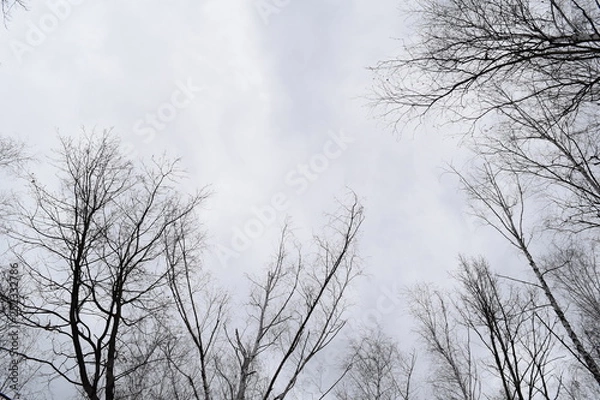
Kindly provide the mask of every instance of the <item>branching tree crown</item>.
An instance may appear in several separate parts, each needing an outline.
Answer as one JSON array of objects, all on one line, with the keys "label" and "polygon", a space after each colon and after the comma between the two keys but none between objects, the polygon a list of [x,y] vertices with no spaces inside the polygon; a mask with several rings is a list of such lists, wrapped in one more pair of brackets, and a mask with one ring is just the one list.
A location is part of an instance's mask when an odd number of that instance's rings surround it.
[{"label": "branching tree crown", "polygon": [[159,328],[162,316],[168,308],[169,302],[163,289],[167,287],[167,265],[164,261],[165,240],[170,240],[166,232],[185,218],[190,218],[206,196],[201,192],[185,198],[177,193],[176,184],[181,176],[177,163],[159,160],[137,167],[120,153],[118,142],[110,132],[100,134],[85,134],[79,139],[61,138],[62,147],[53,162],[57,170],[58,188],[48,187],[31,175],[27,180],[31,197],[9,204],[9,217],[6,227],[29,284],[25,289],[19,306],[24,325],[44,332],[50,343],[46,353],[22,354],[45,365],[55,374],[74,384],[90,399],[111,399],[132,395],[120,383],[139,368],[157,362],[155,350],[164,337],[145,335],[149,330],[163,331]]},{"label": "branching tree crown", "polygon": [[594,0],[448,0],[418,0],[419,27],[416,42],[406,47],[404,56],[379,63],[373,70],[379,73],[378,98],[395,117],[414,111],[418,113],[434,108],[452,110],[463,118],[477,118],[491,111],[539,103],[554,111],[554,116],[565,116],[576,112],[582,105],[599,100],[600,6]]}]

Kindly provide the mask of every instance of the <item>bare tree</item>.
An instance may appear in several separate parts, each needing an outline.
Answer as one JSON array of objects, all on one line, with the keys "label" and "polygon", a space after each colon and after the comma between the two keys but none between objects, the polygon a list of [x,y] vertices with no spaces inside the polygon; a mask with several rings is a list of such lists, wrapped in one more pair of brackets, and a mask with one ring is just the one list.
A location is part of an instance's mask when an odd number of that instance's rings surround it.
[{"label": "bare tree", "polygon": [[[571,322],[573,328],[582,344],[596,364],[600,364],[600,273],[596,260],[596,254],[595,243],[570,243],[558,249],[543,261],[542,267],[553,290],[562,303],[568,305],[565,309],[565,313]],[[600,393],[595,377],[587,373],[588,366],[580,361],[579,365],[573,365],[571,376],[576,377],[571,384],[571,389],[581,398],[585,398],[583,392],[590,398],[597,397]],[[577,398],[574,394],[572,398]]]},{"label": "bare tree", "polygon": [[494,398],[522,400],[542,399],[547,400],[561,398],[569,393],[567,370],[562,364],[562,359],[570,354],[557,345],[561,339],[557,334],[558,319],[546,304],[540,303],[536,291],[522,283],[499,277],[491,272],[485,260],[461,258],[459,271],[456,276],[459,286],[455,292],[446,294],[426,287],[418,287],[411,295],[412,313],[417,319],[420,333],[438,367],[432,381],[435,395],[441,399],[461,399]]},{"label": "bare tree", "polygon": [[478,177],[469,179],[463,177],[463,183],[476,204],[481,204],[479,216],[506,238],[524,256],[536,279],[536,287],[543,292],[563,329],[569,339],[569,343],[561,341],[600,385],[600,368],[598,362],[595,358],[593,349],[586,345],[573,320],[566,311],[568,304],[563,303],[556,290],[554,290],[548,278],[547,270],[552,269],[556,271],[559,266],[553,265],[546,266],[533,252],[530,245],[532,237],[527,234],[525,201],[527,197],[525,187],[521,182],[520,175],[513,172],[505,173],[495,170],[493,164],[485,163]]},{"label": "bare tree", "polygon": [[60,376],[77,387],[89,399],[131,398],[136,387],[129,388],[122,384],[133,371],[159,361],[157,348],[161,342],[170,338],[147,334],[160,328],[160,322],[169,305],[167,290],[167,265],[164,261],[164,244],[169,229],[183,219],[192,216],[205,195],[199,192],[184,199],[176,190],[181,176],[176,163],[158,159],[147,165],[136,166],[119,152],[118,142],[109,131],[101,135],[85,134],[79,141],[61,137],[62,146],[52,164],[57,170],[58,189],[49,188],[30,176],[28,182],[31,198],[13,203],[7,227],[25,274],[30,281],[19,304],[24,325],[42,331],[48,339],[48,345],[40,344],[39,353],[21,354],[46,366],[53,376]]},{"label": "bare tree", "polygon": [[316,256],[306,256],[299,245],[290,253],[291,233],[285,226],[275,259],[262,277],[250,277],[251,289],[248,302],[242,308],[248,317],[245,322],[228,317],[228,296],[211,289],[202,276],[198,277],[197,239],[185,234],[186,229],[177,229],[172,232],[179,241],[172,241],[168,251],[168,260],[174,271],[170,276],[171,288],[184,328],[185,336],[194,354],[193,363],[188,357],[183,364],[178,356],[173,358],[173,366],[183,378],[186,398],[207,400],[214,399],[242,400],[247,399],[282,400],[293,393],[300,379],[307,374],[318,355],[334,340],[345,325],[344,313],[347,303],[345,296],[349,285],[360,271],[354,250],[356,237],[363,219],[363,212],[355,197],[352,204],[333,217],[329,228],[332,237],[316,237]]},{"label": "bare tree", "polygon": [[557,320],[546,306],[538,301],[535,290],[512,282],[500,282],[499,278],[492,274],[484,259],[469,260],[462,258],[461,269],[457,277],[462,287],[458,308],[463,323],[474,332],[485,347],[493,360],[490,364],[494,375],[500,378],[505,398],[524,400],[540,398],[548,400],[558,398],[563,386],[563,375],[554,360],[560,355],[555,346],[557,341],[555,337]]},{"label": "bare tree", "polygon": [[339,388],[335,392],[337,400],[410,400],[415,398],[414,377],[416,356],[414,352],[409,355],[402,353],[394,339],[384,334],[380,328],[366,330],[364,334],[352,341],[346,358],[344,362],[343,369],[346,373]]},{"label": "bare tree", "polygon": [[595,0],[420,0],[416,12],[418,17],[416,38],[407,45],[403,56],[382,62],[373,69],[380,75],[377,99],[389,108],[387,112],[404,114],[412,110],[420,112],[433,109],[456,112],[461,118],[479,118],[489,112],[514,104],[525,106],[532,100],[552,109],[556,116],[576,113],[580,106],[598,99],[599,66],[597,60],[600,53],[600,5]]},{"label": "bare tree", "polygon": [[418,323],[418,332],[423,341],[435,367],[432,368],[433,376],[430,382],[436,399],[468,400],[475,400],[481,398],[481,380],[475,358],[471,351],[470,336],[462,330],[458,318],[454,315],[450,299],[441,292],[433,289],[426,285],[421,285],[414,288],[409,297],[411,313]]}]

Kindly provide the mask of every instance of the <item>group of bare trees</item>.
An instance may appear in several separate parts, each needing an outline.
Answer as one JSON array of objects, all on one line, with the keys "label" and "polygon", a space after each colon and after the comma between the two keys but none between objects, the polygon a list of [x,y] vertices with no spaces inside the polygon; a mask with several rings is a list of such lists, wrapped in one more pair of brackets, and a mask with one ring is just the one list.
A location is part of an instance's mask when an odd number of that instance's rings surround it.
[{"label": "group of bare trees", "polygon": [[181,372],[181,378],[189,383],[185,398],[204,399],[284,399],[293,391],[313,359],[337,336],[346,323],[344,315],[347,305],[345,294],[349,285],[360,272],[353,249],[355,239],[362,221],[362,212],[355,201],[330,222],[331,238],[316,238],[317,249],[313,256],[305,258],[299,245],[291,247],[289,229],[284,228],[276,256],[264,276],[251,278],[250,297],[245,309],[246,317],[227,323],[225,319],[227,299],[202,283],[198,284],[191,273],[195,257],[190,254],[185,235],[181,235],[181,241],[169,251],[169,262],[174,272],[180,264],[185,272],[169,276],[171,287],[179,315],[185,326],[184,335],[195,358],[184,366],[173,365]]},{"label": "group of bare trees", "polygon": [[40,333],[37,347],[16,350],[5,345],[0,350],[42,366],[41,371],[50,381],[59,378],[73,385],[84,398],[93,399],[283,399],[289,397],[314,364],[319,354],[336,338],[345,325],[346,295],[349,285],[361,273],[355,254],[355,241],[364,216],[356,197],[339,211],[308,251],[295,242],[288,228],[284,228],[277,254],[263,275],[251,276],[248,301],[233,300],[215,285],[201,261],[204,244],[198,209],[207,196],[203,191],[185,195],[181,189],[183,174],[176,162],[154,158],[150,163],[135,162],[125,158],[113,133],[85,134],[79,139],[61,138],[61,149],[49,163],[56,171],[57,183],[41,182],[33,175],[26,175],[27,192],[4,205],[2,225],[22,274],[18,299],[1,293],[2,304],[19,309],[18,327]]},{"label": "group of bare trees", "polygon": [[436,398],[469,399],[495,398],[502,399],[568,399],[587,398],[574,391],[574,386],[587,391],[587,382],[574,372],[577,366],[569,362],[572,356],[569,350],[562,346],[558,319],[535,288],[522,286],[521,282],[508,280],[493,273],[484,259],[461,259],[460,268],[455,276],[458,286],[450,293],[437,290],[429,286],[418,286],[410,293],[411,312],[418,322],[418,330],[434,367],[431,372],[430,390]]},{"label": "group of bare trees", "polygon": [[428,349],[437,364],[434,387],[439,398],[475,399],[496,397],[488,391],[495,381],[500,389],[498,399],[591,399],[600,397],[600,269],[596,262],[600,221],[600,139],[599,135],[600,31],[600,3],[594,0],[423,0],[418,2],[416,35],[400,57],[379,63],[374,69],[379,76],[378,101],[399,128],[410,119],[443,116],[468,126],[464,141],[473,151],[473,160],[468,169],[456,169],[476,215],[501,234],[523,258],[524,276],[505,277],[499,265],[493,274],[484,259],[461,261],[458,293],[449,294],[425,288],[412,293],[412,310]]},{"label": "group of bare trees", "polygon": [[[414,400],[429,398],[458,400],[501,399],[519,400],[596,399],[600,392],[593,375],[570,341],[568,334],[563,330],[560,318],[549,303],[539,285],[512,278],[493,272],[484,258],[460,258],[459,268],[454,275],[455,285],[445,291],[428,284],[416,285],[406,293],[408,309],[416,324],[416,331],[422,351],[407,353],[401,350],[398,339],[388,336],[377,330],[369,330],[352,343],[342,365],[346,368],[345,375],[335,393],[337,399]],[[581,331],[585,338],[584,346],[593,346],[592,341],[597,340],[597,320],[592,322],[586,319]],[[595,286],[589,275],[573,274],[564,277],[573,285]],[[575,300],[589,307],[594,296],[584,297],[578,296],[579,291],[573,293]]]},{"label": "group of bare trees", "polygon": [[[443,291],[424,284],[411,290],[407,298],[426,356],[403,352],[394,338],[373,330],[353,340],[328,385],[319,388],[319,398],[392,400],[401,399],[600,399],[600,271],[597,261],[600,218],[600,2],[592,0],[418,0],[416,33],[401,57],[380,63],[373,71],[380,77],[377,94],[385,113],[399,126],[412,118],[442,117],[468,123],[464,141],[474,152],[469,169],[456,169],[474,212],[514,247],[524,267],[520,276],[506,276],[501,266],[490,266],[484,258],[461,258],[452,291]],[[364,215],[356,199],[332,217],[330,225],[307,252],[295,242],[288,228],[283,229],[277,253],[263,275],[250,276],[247,301],[238,302],[214,284],[202,263],[203,237],[197,213],[207,193],[182,194],[179,164],[158,158],[144,164],[125,159],[112,135],[84,135],[80,141],[63,138],[62,148],[52,163],[58,178],[55,187],[27,175],[28,191],[16,200],[2,204],[2,231],[8,236],[24,277],[18,302],[20,326],[41,336],[36,346],[21,349],[17,355],[39,365],[49,380],[60,378],[74,386],[86,399],[246,399],[281,400],[307,390],[308,377],[325,349],[345,327],[348,287],[360,272],[353,246]],[[0,160],[20,157],[14,143],[0,142]],[[15,298],[1,297],[3,304],[15,306]]]}]

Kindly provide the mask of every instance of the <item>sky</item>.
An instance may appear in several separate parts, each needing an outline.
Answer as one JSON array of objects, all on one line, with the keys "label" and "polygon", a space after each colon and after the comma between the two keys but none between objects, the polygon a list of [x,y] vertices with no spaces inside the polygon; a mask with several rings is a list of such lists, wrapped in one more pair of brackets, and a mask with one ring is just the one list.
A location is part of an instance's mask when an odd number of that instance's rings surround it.
[{"label": "sky", "polygon": [[[85,131],[112,129],[121,139],[130,158],[166,153],[179,158],[189,174],[188,189],[208,187],[212,193],[199,216],[207,234],[206,267],[222,285],[233,291],[244,284],[246,274],[259,273],[275,250],[279,231],[288,216],[299,238],[307,240],[327,222],[326,213],[336,211],[336,199],[347,200],[349,190],[356,192],[367,212],[359,243],[365,275],[356,288],[352,317],[355,324],[380,322],[385,330],[401,339],[408,338],[410,325],[399,291],[420,281],[431,281],[443,286],[449,283],[449,271],[456,269],[458,254],[487,256],[493,266],[506,270],[512,251],[499,237],[471,217],[455,176],[444,172],[446,163],[462,164],[467,156],[455,134],[461,128],[425,117],[421,124],[396,132],[371,103],[374,74],[367,68],[400,53],[402,41],[414,34],[398,0],[319,0],[246,0],[93,2],[89,0],[55,0],[29,3],[27,10],[15,9],[0,32],[0,134],[23,138],[41,155],[57,145],[57,133],[75,137]],[[36,172],[42,180],[51,171],[41,168]]]}]

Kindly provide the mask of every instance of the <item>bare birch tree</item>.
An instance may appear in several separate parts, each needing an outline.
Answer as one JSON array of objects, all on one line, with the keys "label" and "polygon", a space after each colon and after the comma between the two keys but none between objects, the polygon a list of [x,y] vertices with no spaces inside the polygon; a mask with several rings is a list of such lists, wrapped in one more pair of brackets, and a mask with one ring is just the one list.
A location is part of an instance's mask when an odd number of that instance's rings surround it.
[{"label": "bare birch tree", "polygon": [[434,396],[438,399],[467,400],[475,400],[481,398],[481,379],[475,358],[471,351],[471,344],[469,335],[463,330],[452,306],[451,299],[443,293],[425,285],[418,285],[410,294],[410,310],[418,325],[417,331],[422,339],[427,352],[431,356],[432,368],[432,375],[429,382]]},{"label": "bare birch tree", "polygon": [[469,260],[462,258],[461,269],[457,277],[462,289],[458,304],[458,309],[463,323],[474,333],[490,354],[491,362],[487,365],[493,372],[493,376],[499,377],[505,398],[524,400],[537,398],[550,400],[560,397],[563,386],[563,373],[554,360],[561,355],[556,348],[557,340],[555,336],[557,320],[545,304],[539,302],[535,291],[514,282],[500,282],[500,278],[493,274],[484,259]]},{"label": "bare birch tree", "polygon": [[493,274],[484,259],[469,259],[461,258],[459,271],[455,277],[459,285],[456,290],[446,293],[434,290],[426,286],[417,287],[411,294],[411,309],[418,322],[418,329],[436,366],[431,381],[434,394],[438,399],[468,399],[491,398],[523,400],[568,398],[570,377],[562,359],[571,355],[558,345],[561,339],[557,327],[559,322],[550,308],[538,299],[537,291],[520,283]]},{"label": "bare birch tree", "polygon": [[[594,349],[585,343],[583,337],[571,315],[566,311],[569,307],[569,303],[560,301],[563,299],[552,285],[548,273],[549,269],[553,271],[557,280],[556,274],[569,273],[551,260],[535,254],[531,247],[531,233],[527,233],[525,201],[528,195],[524,186],[521,182],[520,175],[513,172],[504,173],[494,169],[493,165],[485,163],[477,178],[468,179],[463,177],[464,184],[475,203],[480,205],[479,214],[489,225],[493,227],[511,243],[525,258],[536,280],[536,286],[546,297],[568,339],[561,342],[574,354],[575,358],[600,386],[600,368],[597,360],[594,356]],[[567,280],[572,278],[563,278]]]}]

